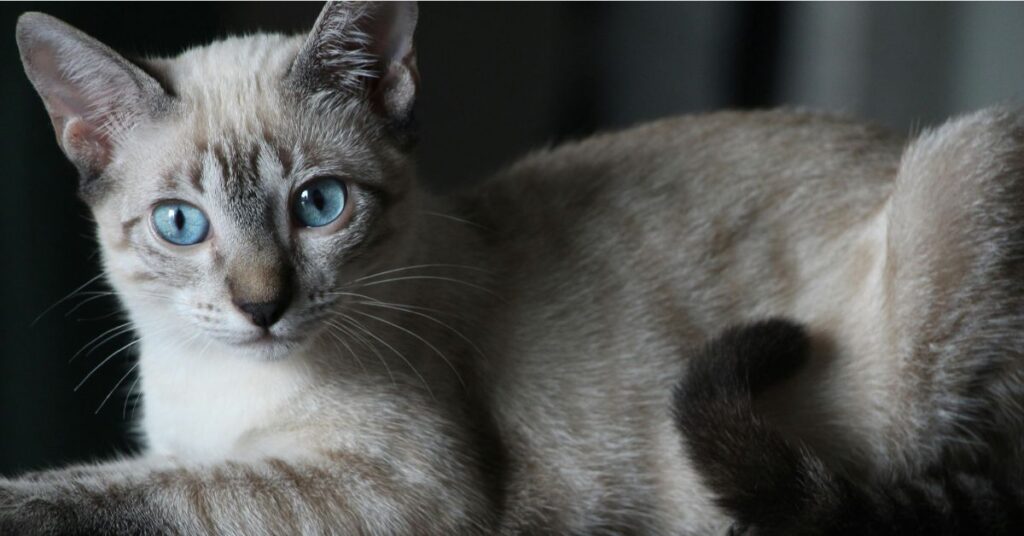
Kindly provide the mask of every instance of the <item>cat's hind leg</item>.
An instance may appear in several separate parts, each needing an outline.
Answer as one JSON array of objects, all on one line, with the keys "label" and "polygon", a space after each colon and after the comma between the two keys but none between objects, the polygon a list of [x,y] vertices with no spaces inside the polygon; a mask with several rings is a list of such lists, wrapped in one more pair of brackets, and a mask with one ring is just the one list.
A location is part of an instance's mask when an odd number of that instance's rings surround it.
[{"label": "cat's hind leg", "polygon": [[880,325],[883,329],[895,389],[887,394],[899,429],[912,434],[910,459],[930,459],[929,444],[950,444],[936,439],[950,439],[965,446],[983,448],[1002,441],[1019,442],[1024,396],[1024,206],[1024,112],[1007,109],[989,109],[951,121],[918,137],[905,150],[888,210]]}]

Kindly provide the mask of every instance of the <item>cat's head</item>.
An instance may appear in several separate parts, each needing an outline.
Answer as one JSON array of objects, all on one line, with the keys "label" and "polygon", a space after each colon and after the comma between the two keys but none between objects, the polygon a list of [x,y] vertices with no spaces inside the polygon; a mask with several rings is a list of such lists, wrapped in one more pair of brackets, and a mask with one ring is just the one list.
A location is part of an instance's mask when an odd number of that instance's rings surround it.
[{"label": "cat's head", "polygon": [[262,358],[279,358],[312,337],[348,282],[390,261],[405,248],[413,182],[410,123],[418,80],[412,38],[418,12],[414,4],[327,4],[308,36],[259,35],[224,40],[171,58],[131,62],[94,39],[50,16],[28,13],[18,21],[17,39],[25,69],[50,115],[60,147],[81,173],[80,191],[96,218],[107,275],[143,332],[214,344]]}]

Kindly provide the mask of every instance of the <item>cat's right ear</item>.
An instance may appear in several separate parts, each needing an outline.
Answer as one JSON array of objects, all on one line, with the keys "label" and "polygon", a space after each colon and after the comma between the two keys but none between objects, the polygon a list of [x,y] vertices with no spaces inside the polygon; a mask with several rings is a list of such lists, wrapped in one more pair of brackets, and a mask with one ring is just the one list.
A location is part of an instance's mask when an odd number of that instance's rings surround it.
[{"label": "cat's right ear", "polygon": [[81,174],[83,188],[107,167],[118,136],[135,126],[141,119],[161,105],[167,95],[158,82],[139,68],[103,44],[56,18],[40,13],[25,13],[17,21],[16,39],[26,74],[42,99],[51,119],[59,145]]},{"label": "cat's right ear", "polygon": [[327,2],[292,65],[289,75],[294,83],[311,94],[356,96],[367,98],[376,112],[396,125],[406,124],[410,119],[419,81],[413,37],[418,17],[418,10],[415,2]]}]

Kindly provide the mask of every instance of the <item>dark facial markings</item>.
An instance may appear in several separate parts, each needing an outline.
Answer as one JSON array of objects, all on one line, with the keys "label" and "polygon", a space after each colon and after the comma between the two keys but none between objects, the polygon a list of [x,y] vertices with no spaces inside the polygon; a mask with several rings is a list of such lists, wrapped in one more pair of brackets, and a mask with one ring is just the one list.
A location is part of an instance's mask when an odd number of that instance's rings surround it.
[{"label": "dark facial markings", "polygon": [[227,180],[232,174],[230,164],[225,152],[226,147],[222,144],[218,144],[209,149],[208,149],[214,157],[218,165],[223,180]]},{"label": "dark facial markings", "polygon": [[157,275],[147,272],[133,272],[128,275],[128,279],[138,283],[147,282],[153,281],[157,279]]},{"label": "dark facial markings", "polygon": [[[234,226],[243,231],[246,248],[277,247],[284,263],[301,270],[303,250],[301,241],[288,248],[268,227],[279,215],[278,210],[290,211],[290,199],[282,200],[278,198],[280,187],[277,180],[292,180],[292,173],[315,176],[319,168],[329,169],[345,165],[334,155],[318,154],[320,148],[308,141],[294,144],[284,142],[265,130],[261,139],[249,140],[237,137],[225,138],[215,142],[207,138],[198,139],[189,159],[180,163],[176,172],[167,174],[174,181],[168,190],[171,197],[176,189],[189,188],[201,194],[219,190],[224,192],[226,203],[219,203]],[[394,235],[395,229],[380,220],[379,215],[392,205],[403,202],[402,192],[391,193],[375,186],[367,185],[357,187],[364,200],[356,202],[359,196],[352,197],[361,216],[352,222],[351,239],[345,241],[343,256],[347,257],[346,262],[356,261],[380,249]],[[125,248],[132,247],[143,257],[146,267],[136,280],[158,279],[173,284],[187,284],[193,272],[183,269],[182,263],[190,262],[165,248],[149,244],[136,230],[136,226],[148,218],[148,214],[122,222]],[[211,251],[211,268],[216,274],[225,271],[232,262],[215,242]],[[322,209],[326,203],[322,192],[312,192],[311,204]],[[174,222],[180,227],[183,222]]]},{"label": "dark facial markings", "polygon": [[282,175],[285,179],[290,176],[293,168],[293,160],[290,148],[282,146],[277,146],[277,153],[278,159],[282,167]]},{"label": "dark facial markings", "polygon": [[136,247],[141,253],[145,261],[146,267],[149,271],[149,281],[158,278],[166,282],[180,282],[187,278],[190,272],[181,270],[177,263],[177,258],[158,248],[147,244],[143,244]]},{"label": "dark facial markings", "polygon": [[219,248],[215,247],[212,250],[212,261],[214,266],[217,270],[221,270],[224,265],[224,257]]},{"label": "dark facial markings", "polygon": [[141,216],[137,217],[134,217],[124,221],[121,224],[122,230],[121,239],[113,246],[117,249],[121,250],[126,249],[132,245],[132,234],[135,228],[141,221]]},{"label": "dark facial markings", "polygon": [[188,165],[187,173],[186,174],[189,180],[189,184],[199,193],[204,195],[205,189],[203,182],[203,173],[202,158],[198,159],[193,159]]}]

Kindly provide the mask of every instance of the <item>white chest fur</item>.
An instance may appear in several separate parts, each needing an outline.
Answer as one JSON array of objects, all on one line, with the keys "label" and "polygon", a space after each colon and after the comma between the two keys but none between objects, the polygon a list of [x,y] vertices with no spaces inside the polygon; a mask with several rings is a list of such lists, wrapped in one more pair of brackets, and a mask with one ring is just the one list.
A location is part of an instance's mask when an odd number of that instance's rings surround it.
[{"label": "white chest fur", "polygon": [[245,454],[239,441],[245,434],[269,426],[295,396],[310,385],[311,375],[298,356],[275,362],[265,362],[211,351],[201,352],[162,351],[160,345],[150,344],[142,349],[140,368],[144,414],[142,423],[151,454],[200,461],[212,461]]}]

